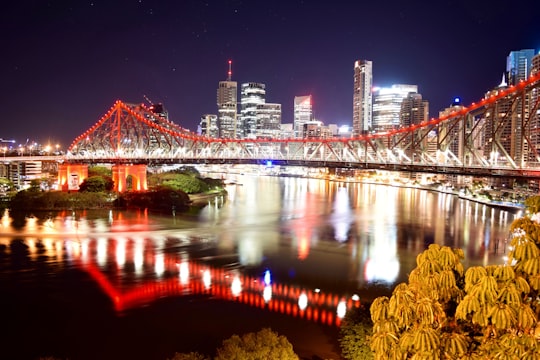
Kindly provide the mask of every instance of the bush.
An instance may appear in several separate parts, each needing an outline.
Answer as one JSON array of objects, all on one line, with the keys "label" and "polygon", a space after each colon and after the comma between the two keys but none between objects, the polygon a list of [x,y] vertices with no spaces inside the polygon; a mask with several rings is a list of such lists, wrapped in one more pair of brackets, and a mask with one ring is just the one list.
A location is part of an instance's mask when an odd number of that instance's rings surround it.
[{"label": "bush", "polygon": [[217,351],[216,360],[227,360],[231,359],[242,360],[255,360],[278,359],[282,360],[295,359],[299,359],[293,350],[292,344],[288,341],[286,337],[277,334],[270,329],[266,328],[256,333],[249,333],[242,336],[234,335],[231,338],[224,340],[222,345]]}]

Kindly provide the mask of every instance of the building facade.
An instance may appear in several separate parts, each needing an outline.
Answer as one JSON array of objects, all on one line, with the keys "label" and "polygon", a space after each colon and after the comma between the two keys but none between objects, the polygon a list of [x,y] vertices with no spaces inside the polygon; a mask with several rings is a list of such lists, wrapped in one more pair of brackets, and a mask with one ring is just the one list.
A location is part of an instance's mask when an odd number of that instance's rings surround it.
[{"label": "building facade", "polygon": [[219,138],[218,116],[214,114],[204,114],[201,118],[199,126],[199,134],[211,138]]},{"label": "building facade", "polygon": [[400,114],[401,124],[402,126],[406,127],[419,124],[429,119],[429,101],[422,99],[422,95],[417,93],[409,93],[403,100],[401,104]]},{"label": "building facade", "polygon": [[302,138],[304,130],[304,124],[311,122],[313,120],[312,99],[311,95],[306,95],[304,96],[296,96],[294,99],[294,120],[293,124],[294,128],[294,138]]},{"label": "building facade", "polygon": [[399,128],[402,126],[400,117],[401,111],[401,106],[404,99],[408,97],[410,93],[417,93],[418,86],[414,85],[397,84],[390,87],[377,88],[373,89],[372,129],[375,132],[381,132]]},{"label": "building facade", "polygon": [[520,81],[528,79],[530,75],[532,67],[532,59],[536,52],[532,49],[521,49],[523,50],[511,51],[507,58],[507,65],[506,67],[508,82],[509,85],[516,85]]},{"label": "building facade", "polygon": [[243,138],[257,138],[258,120],[258,106],[264,104],[266,95],[265,84],[252,82],[241,84],[241,105],[240,116],[242,127],[242,132]]},{"label": "building facade", "polygon": [[237,130],[238,126],[237,121],[237,82],[233,81],[220,81],[217,93],[218,119],[219,137],[224,138],[233,139],[237,138]]},{"label": "building facade", "polygon": [[257,106],[257,119],[256,138],[265,139],[276,139],[280,138],[281,123],[282,117],[282,113],[281,104],[273,103],[265,103]]},{"label": "building facade", "polygon": [[357,136],[371,130],[372,122],[372,85],[373,81],[372,66],[372,61],[364,60],[357,60],[354,65],[354,80],[353,103],[353,136]]}]

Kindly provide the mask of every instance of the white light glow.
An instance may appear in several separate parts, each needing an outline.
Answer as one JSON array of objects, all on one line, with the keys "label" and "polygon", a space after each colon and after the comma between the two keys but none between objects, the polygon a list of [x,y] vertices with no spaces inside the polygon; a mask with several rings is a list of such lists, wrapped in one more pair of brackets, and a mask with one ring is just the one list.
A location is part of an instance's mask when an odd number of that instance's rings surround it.
[{"label": "white light glow", "polygon": [[300,309],[300,310],[304,310],[307,308],[308,302],[308,298],[306,294],[307,293],[301,293],[298,300],[298,305]]},{"label": "white light glow", "polygon": [[338,317],[341,318],[342,318],[346,315],[347,309],[346,302],[344,301],[340,301],[338,304],[336,312]]},{"label": "white light glow", "polygon": [[235,276],[231,284],[231,289],[233,296],[238,296],[241,294],[242,290],[242,285],[240,280],[238,276]]},{"label": "white light glow", "polygon": [[204,286],[205,289],[209,289],[211,286],[211,275],[209,270],[208,269],[203,272],[203,276],[202,278]]},{"label": "white light glow", "polygon": [[154,271],[158,277],[162,276],[165,270],[164,255],[162,254],[156,254],[155,257]]},{"label": "white light glow", "polygon": [[263,298],[266,303],[270,301],[272,298],[272,287],[270,286],[265,286],[263,290]]},{"label": "white light glow", "polygon": [[189,266],[188,262],[184,261],[182,261],[179,265],[179,275],[180,283],[183,285],[187,285],[189,282],[190,274],[189,270]]}]

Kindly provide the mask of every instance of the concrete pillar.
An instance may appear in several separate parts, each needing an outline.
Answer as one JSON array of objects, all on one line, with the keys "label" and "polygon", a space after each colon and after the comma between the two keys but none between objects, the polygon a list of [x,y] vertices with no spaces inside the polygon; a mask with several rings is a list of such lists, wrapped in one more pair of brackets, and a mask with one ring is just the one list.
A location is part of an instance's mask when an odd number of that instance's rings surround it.
[{"label": "concrete pillar", "polygon": [[126,180],[128,176],[132,176],[133,181],[132,186],[132,191],[143,191],[147,190],[146,165],[142,164],[134,165],[129,164],[125,165],[113,165],[112,170],[112,176],[115,186],[115,190],[119,192],[123,192],[127,190]]},{"label": "concrete pillar", "polygon": [[58,169],[58,189],[65,191],[79,191],[79,186],[88,176],[88,165],[84,164],[59,164]]}]

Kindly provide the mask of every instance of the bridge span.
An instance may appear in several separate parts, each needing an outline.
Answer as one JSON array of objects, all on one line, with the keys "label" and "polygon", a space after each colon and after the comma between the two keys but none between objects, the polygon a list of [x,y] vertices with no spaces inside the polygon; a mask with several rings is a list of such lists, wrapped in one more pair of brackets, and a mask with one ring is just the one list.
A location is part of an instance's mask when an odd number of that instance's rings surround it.
[{"label": "bridge span", "polygon": [[[532,180],[538,183],[540,179],[540,72],[514,86],[497,88],[489,92],[479,101],[466,106],[455,106],[436,119],[379,133],[367,133],[356,137],[272,139],[226,139],[205,137],[194,133],[167,119],[160,117],[142,104],[129,104],[118,101],[90,128],[74,139],[65,155],[46,158],[52,161],[57,161],[61,167],[102,163],[114,164],[120,171],[120,177],[129,173],[129,166],[143,166],[163,164],[254,164],[280,166],[296,166],[418,172],[453,175],[501,177]],[[4,161],[23,161],[34,157],[13,157]]]}]

